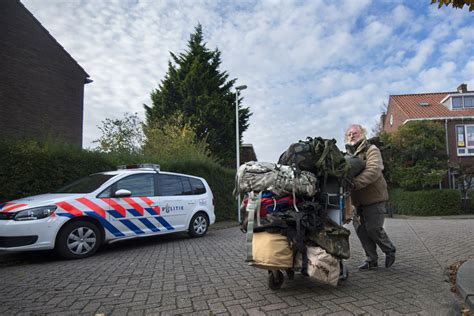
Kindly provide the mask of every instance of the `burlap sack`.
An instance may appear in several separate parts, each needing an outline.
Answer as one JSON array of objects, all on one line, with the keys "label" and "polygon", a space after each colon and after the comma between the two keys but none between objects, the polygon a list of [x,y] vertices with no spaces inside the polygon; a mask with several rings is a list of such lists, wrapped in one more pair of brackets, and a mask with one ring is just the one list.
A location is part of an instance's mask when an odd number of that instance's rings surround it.
[{"label": "burlap sack", "polygon": [[250,265],[265,269],[285,269],[293,267],[293,252],[290,248],[287,237],[277,233],[259,232],[253,234],[252,247],[252,251],[253,261]]},{"label": "burlap sack", "polygon": [[[319,247],[307,247],[307,253],[308,259],[307,272],[309,277],[319,282],[336,286],[338,282],[340,273],[340,264],[338,259],[325,251],[325,250]],[[301,266],[301,255],[299,254],[296,258],[295,266]]]}]

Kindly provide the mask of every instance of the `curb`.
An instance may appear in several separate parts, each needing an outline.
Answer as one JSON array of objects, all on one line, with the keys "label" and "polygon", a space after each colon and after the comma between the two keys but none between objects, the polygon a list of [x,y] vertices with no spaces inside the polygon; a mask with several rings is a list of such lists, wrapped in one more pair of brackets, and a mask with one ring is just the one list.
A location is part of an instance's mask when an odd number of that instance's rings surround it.
[{"label": "curb", "polygon": [[[445,219],[443,220],[450,219],[457,219],[455,220],[462,219],[474,219],[474,215],[470,214],[458,215],[435,216],[417,216],[405,215],[393,214],[392,218],[397,219],[404,219],[421,220],[425,219],[426,220],[430,220],[437,219],[435,220]],[[389,216],[388,216],[386,213],[386,217],[391,217]]]},{"label": "curb", "polygon": [[229,228],[234,227],[238,227],[239,225],[240,224],[236,221],[218,221],[220,222],[215,222],[214,224],[209,226],[209,230],[217,230]]},{"label": "curb", "polygon": [[466,305],[470,307],[471,310],[474,310],[474,259],[470,259],[463,263],[460,267],[457,273],[456,280],[456,286],[458,290]]}]

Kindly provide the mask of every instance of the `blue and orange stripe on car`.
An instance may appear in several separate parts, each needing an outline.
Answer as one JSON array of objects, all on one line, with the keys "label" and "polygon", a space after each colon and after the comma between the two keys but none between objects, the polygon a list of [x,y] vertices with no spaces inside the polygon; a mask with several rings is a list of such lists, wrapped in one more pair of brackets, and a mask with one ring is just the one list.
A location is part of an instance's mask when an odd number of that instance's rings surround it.
[{"label": "blue and orange stripe on car", "polygon": [[0,212],[8,212],[21,207],[27,206],[29,204],[20,203],[16,203],[8,202],[4,204],[2,208],[0,208]]},{"label": "blue and orange stripe on car", "polygon": [[91,200],[83,197],[74,200],[80,203],[77,207],[67,202],[63,201],[55,204],[66,212],[57,214],[60,216],[65,216],[70,218],[78,216],[87,215],[98,219],[105,229],[106,229],[116,237],[125,236],[125,234],[107,220],[106,214],[107,212],[125,226],[131,231],[140,236],[146,233],[132,221],[126,217],[127,212],[138,219],[148,229],[153,232],[162,231],[146,217],[144,219],[145,211],[151,215],[160,224],[168,231],[174,230],[174,227],[167,222],[160,214],[160,206],[153,206],[153,201],[146,197],[140,197],[141,201],[145,202],[149,207],[143,207],[137,201],[132,198],[124,198],[123,200],[132,207],[127,209],[109,197],[100,200],[111,208],[107,210]]}]

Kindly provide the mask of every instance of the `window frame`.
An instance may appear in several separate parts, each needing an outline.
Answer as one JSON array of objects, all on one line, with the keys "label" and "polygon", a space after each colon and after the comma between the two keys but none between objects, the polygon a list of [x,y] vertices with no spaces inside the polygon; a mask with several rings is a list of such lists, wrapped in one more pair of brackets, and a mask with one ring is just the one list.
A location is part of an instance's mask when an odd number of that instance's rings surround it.
[{"label": "window frame", "polygon": [[[474,108],[474,96],[464,96],[463,99],[463,108],[468,108],[466,109],[473,108]],[[469,98],[471,102],[471,105],[470,106],[466,106],[466,104],[465,99],[468,98]]]},{"label": "window frame", "polygon": [[[116,196],[114,196],[114,192],[118,191],[117,190],[117,183],[123,180],[131,177],[148,175],[152,175],[153,177],[154,194],[151,196],[147,195],[146,197],[157,197],[158,195],[157,187],[158,185],[157,180],[156,173],[136,173],[134,174],[130,174],[117,180],[109,186],[100,192],[96,197],[99,198],[116,198]],[[131,197],[135,197],[132,191],[132,193]]]},{"label": "window frame", "polygon": [[[207,194],[207,189],[205,185],[201,179],[179,174],[166,174],[160,173],[157,177],[156,188],[158,196],[164,197],[181,196],[194,196],[198,195]],[[181,180],[182,190],[181,194],[177,195],[164,195],[162,191],[162,189],[160,185],[160,177],[164,177],[162,176],[168,176],[177,178]],[[193,186],[193,181],[199,182],[200,186],[203,188],[199,188],[204,192],[199,193],[195,186],[194,184]],[[187,194],[185,190],[185,182],[188,184],[191,189],[191,193]]]},{"label": "window frame", "polygon": [[[474,156],[474,144],[470,145],[467,143],[469,142],[468,135],[468,128],[469,128],[473,129],[471,133],[469,133],[473,135],[471,138],[474,143],[474,123],[472,124],[456,124],[455,127],[456,155],[461,157],[464,156]],[[460,137],[460,128],[462,128],[462,137]],[[471,152],[468,151],[473,151]]]},{"label": "window frame", "polygon": [[[200,195],[205,194],[207,193],[207,189],[205,185],[201,179],[195,178],[190,178],[190,183],[192,188],[193,194],[194,195]],[[199,193],[191,180],[198,182],[202,185],[202,189],[204,189],[204,192],[201,192]]]},{"label": "window frame", "polygon": [[[473,109],[474,107],[474,95],[454,95],[456,96],[451,96],[450,105],[451,103],[451,110],[456,111],[456,110]],[[454,107],[454,102],[452,102],[456,99],[460,99],[460,106],[458,107]],[[471,99],[471,104],[470,106],[466,106],[465,98],[467,98]]]},{"label": "window frame", "polygon": [[[185,196],[189,196],[189,194],[185,194],[185,190],[183,181],[189,177],[177,174],[169,174],[159,173],[157,177],[157,186],[158,196],[163,197],[174,197]],[[160,178],[164,177],[170,177],[179,179],[181,184],[181,194],[169,195],[165,195],[163,194],[160,179]]]}]

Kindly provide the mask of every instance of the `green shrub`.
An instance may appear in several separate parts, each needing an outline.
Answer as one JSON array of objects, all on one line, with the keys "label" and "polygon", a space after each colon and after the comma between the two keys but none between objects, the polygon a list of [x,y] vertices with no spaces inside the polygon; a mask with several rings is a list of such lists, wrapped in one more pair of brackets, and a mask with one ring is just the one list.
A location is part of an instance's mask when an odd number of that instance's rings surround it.
[{"label": "green shrub", "polygon": [[400,189],[392,189],[390,192],[390,198],[388,204],[392,209],[395,214],[407,215],[426,216],[455,215],[460,214],[461,210],[461,198],[458,190],[451,190],[445,189],[441,190],[407,191]]},{"label": "green shrub", "polygon": [[0,140],[0,148],[2,148],[2,155],[0,155],[0,200],[10,200],[31,195],[43,193],[52,192],[67,183],[92,173],[111,169],[114,164],[106,155],[83,150],[75,146],[64,144],[54,144],[47,141],[41,142],[30,140],[11,141],[9,140]]},{"label": "green shrub", "polygon": [[232,194],[234,183],[235,170],[224,168],[211,160],[207,161],[190,159],[177,161],[158,161],[152,157],[135,154],[120,153],[110,154],[81,149],[75,146],[54,143],[46,141],[42,142],[28,140],[12,141],[0,139],[0,147],[2,151],[0,158],[0,202],[16,199],[28,196],[52,192],[68,183],[93,173],[111,170],[115,170],[117,165],[148,162],[160,164],[163,171],[170,171],[184,173],[204,177],[209,184],[214,194],[215,210],[217,221],[235,219],[237,203]]}]

